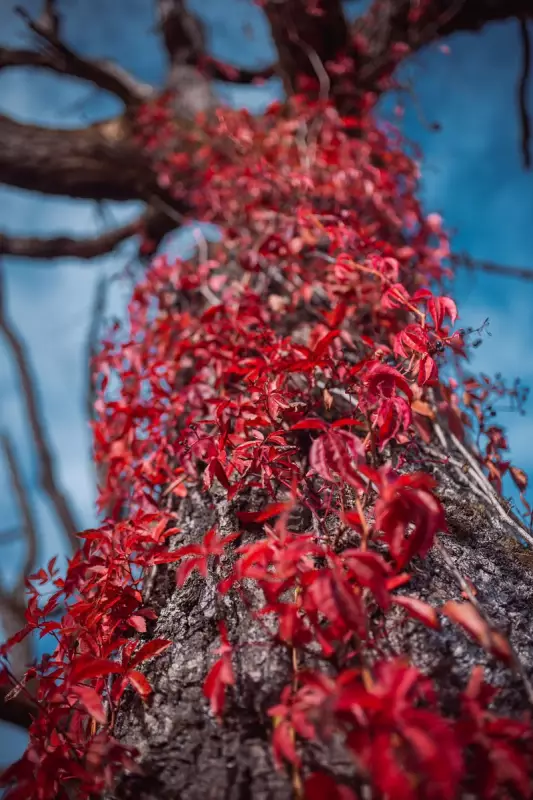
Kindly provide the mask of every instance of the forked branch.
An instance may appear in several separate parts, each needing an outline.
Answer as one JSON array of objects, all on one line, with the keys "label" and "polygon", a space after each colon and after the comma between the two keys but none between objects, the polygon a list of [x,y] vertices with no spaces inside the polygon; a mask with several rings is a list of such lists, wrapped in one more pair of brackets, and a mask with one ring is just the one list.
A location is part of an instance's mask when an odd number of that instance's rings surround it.
[{"label": "forked branch", "polygon": [[42,47],[40,51],[14,50],[7,48],[0,48],[0,68],[10,66],[29,66],[40,67],[88,81],[120,98],[127,105],[132,105],[146,100],[154,94],[154,89],[136,79],[120,66],[108,60],[94,60],[81,56],[64,43],[59,36],[59,22],[56,16],[54,24],[48,24],[51,14],[46,14],[42,21],[34,21],[24,9],[18,8],[18,12],[23,18],[32,32],[38,37]]}]

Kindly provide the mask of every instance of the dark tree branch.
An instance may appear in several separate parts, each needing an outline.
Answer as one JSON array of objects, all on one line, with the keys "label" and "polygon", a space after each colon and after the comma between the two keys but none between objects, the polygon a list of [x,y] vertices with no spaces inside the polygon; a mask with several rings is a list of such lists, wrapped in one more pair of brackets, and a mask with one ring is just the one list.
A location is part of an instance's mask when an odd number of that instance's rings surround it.
[{"label": "dark tree branch", "polygon": [[358,50],[357,67],[358,88],[378,92],[388,88],[387,80],[403,58],[438,40],[460,32],[477,32],[490,22],[501,22],[512,18],[533,19],[533,4],[528,0],[489,0],[482,2],[475,0],[434,0],[424,5],[419,15],[411,0],[374,0],[368,12],[355,21],[353,32]]},{"label": "dark tree branch", "polygon": [[27,546],[25,560],[21,576],[20,588],[24,589],[24,578],[30,574],[36,561],[37,551],[38,532],[30,498],[24,482],[23,476],[10,439],[5,433],[0,433],[0,443],[2,447],[10,476],[13,492],[16,497],[23,521],[22,529]]},{"label": "dark tree branch", "polygon": [[533,268],[525,268],[502,265],[491,262],[473,258],[465,253],[451,255],[451,260],[454,266],[464,268],[475,271],[480,271],[500,275],[506,277],[510,277],[528,281],[533,281]]},{"label": "dark tree branch", "polygon": [[[27,606],[24,600],[24,596],[20,591],[19,585],[15,590],[7,589],[0,585],[0,617],[4,631],[8,630],[7,637],[13,633],[23,628],[25,623],[25,613]],[[6,613],[10,615],[15,624],[10,626],[6,624]],[[16,535],[18,537],[21,531],[17,530]]]},{"label": "dark tree branch", "polygon": [[85,58],[75,52],[60,40],[57,26],[46,24],[47,15],[42,21],[34,21],[24,9],[17,9],[28,25],[28,26],[44,45],[42,51],[38,52],[0,48],[0,67],[13,66],[32,66],[46,68],[59,73],[88,81],[120,98],[125,104],[132,105],[146,100],[154,94],[153,88],[137,80],[119,65],[107,60],[94,60]]},{"label": "dark tree branch", "polygon": [[525,169],[529,169],[531,165],[531,152],[530,148],[531,130],[531,124],[527,106],[528,102],[528,92],[531,69],[531,45],[527,22],[524,18],[519,21],[520,27],[520,35],[522,50],[522,70],[519,82],[518,91],[518,98],[522,135],[521,145]]},{"label": "dark tree branch", "polygon": [[0,69],[12,67],[30,67],[46,69],[59,74],[78,78],[93,83],[98,87],[115,95],[128,104],[150,98],[153,93],[153,89],[137,81],[118,65],[109,61],[84,59],[78,56],[68,59],[62,54],[50,48],[36,51],[19,48],[0,47]]},{"label": "dark tree branch", "polygon": [[58,195],[99,200],[116,200],[121,201],[144,198],[161,192],[148,158],[132,140],[127,121],[122,117],[76,130],[52,129],[18,122],[5,115],[0,115],[0,181],[8,185],[52,195]]},{"label": "dark tree branch", "polygon": [[[6,639],[25,626],[25,580],[31,573],[36,561],[37,553],[38,532],[31,502],[14,449],[8,436],[1,432],[0,437],[0,445],[3,451],[11,481],[13,493],[18,504],[22,519],[22,523],[12,539],[24,538],[26,546],[24,562],[19,578],[13,587],[0,586],[0,618]],[[10,656],[11,665],[16,674],[22,675],[32,657],[31,641],[26,639],[15,646]],[[5,719],[4,714],[5,697],[0,693],[0,719]],[[10,713],[21,709],[16,703],[9,706]]]},{"label": "dark tree branch", "polygon": [[188,10],[185,0],[157,0],[157,12],[159,25],[171,64],[192,65],[197,66],[206,53],[205,30],[197,16]]},{"label": "dark tree branch", "polygon": [[25,696],[21,694],[9,699],[5,699],[11,691],[13,687],[7,686],[0,686],[0,720],[10,723],[23,728],[29,728],[37,711],[37,707]]},{"label": "dark tree branch", "polygon": [[278,54],[280,72],[287,92],[292,93],[296,90],[298,75],[317,77],[316,60],[324,65],[346,52],[349,44],[349,33],[342,7],[341,0],[317,0],[311,4],[306,0],[286,0],[280,3],[276,0],[268,0],[264,9],[270,25],[273,38]]},{"label": "dark tree branch", "polygon": [[109,253],[127,239],[141,232],[144,218],[134,221],[116,229],[103,233],[96,237],[84,239],[76,239],[65,236],[47,238],[8,236],[0,234],[0,255],[6,255],[25,258],[48,259],[55,259],[69,257],[87,260]]},{"label": "dark tree branch", "polygon": [[156,7],[159,26],[170,63],[165,87],[174,93],[177,101],[176,110],[180,116],[192,119],[197,113],[206,111],[215,105],[215,95],[209,81],[209,77],[202,71],[207,55],[205,29],[199,18],[187,8],[186,0],[156,0]]},{"label": "dark tree branch", "polygon": [[30,369],[28,355],[22,341],[7,317],[3,302],[3,289],[1,285],[2,277],[0,272],[0,329],[12,354],[17,368],[31,432],[36,451],[39,468],[39,478],[42,489],[47,495],[55,511],[57,517],[74,551],[80,545],[76,535],[80,529],[73,507],[59,485],[55,473],[55,463],[51,448],[46,435],[46,427],[40,410],[36,392],[36,383]]}]

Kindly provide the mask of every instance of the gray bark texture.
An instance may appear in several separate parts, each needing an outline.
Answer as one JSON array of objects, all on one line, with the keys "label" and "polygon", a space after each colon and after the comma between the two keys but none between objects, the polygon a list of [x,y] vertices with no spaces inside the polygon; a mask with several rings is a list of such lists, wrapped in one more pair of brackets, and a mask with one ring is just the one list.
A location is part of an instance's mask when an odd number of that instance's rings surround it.
[{"label": "gray bark texture", "polygon": [[[116,790],[115,800],[285,800],[295,796],[290,773],[275,769],[270,750],[272,723],[266,709],[277,702],[282,687],[291,679],[289,654],[262,646],[236,649],[236,680],[222,723],[213,718],[201,688],[219,641],[217,621],[224,614],[231,643],[265,640],[264,633],[250,617],[240,600],[231,595],[221,599],[215,592],[216,575],[207,582],[194,576],[182,590],[176,590],[173,571],[163,567],[155,574],[150,600],[160,612],[152,636],[171,638],[175,645],[152,663],[147,672],[156,694],[148,707],[130,693],[126,695],[115,729],[120,739],[139,748],[144,775],[124,776]],[[475,665],[484,665],[486,680],[501,689],[495,703],[495,711],[519,717],[530,705],[533,674],[533,624],[529,610],[533,608],[533,555],[516,541],[517,524],[505,505],[474,469],[465,474],[456,465],[465,459],[450,441],[450,464],[427,468],[439,482],[439,495],[445,507],[450,534],[443,534],[426,559],[415,559],[407,592],[438,607],[450,599],[461,600],[461,581],[468,577],[478,590],[475,600],[496,629],[507,634],[523,669],[512,670],[487,654],[458,627],[444,618],[441,631],[434,631],[394,610],[387,617],[386,655],[405,655],[437,684],[446,715],[456,715],[458,697]],[[198,495],[184,501],[177,514],[184,541],[198,541],[217,518],[223,535],[236,529],[233,506],[213,496],[213,507],[207,507],[206,495]],[[333,747],[308,747],[303,757],[306,769],[319,766],[369,796],[340,742]]]}]

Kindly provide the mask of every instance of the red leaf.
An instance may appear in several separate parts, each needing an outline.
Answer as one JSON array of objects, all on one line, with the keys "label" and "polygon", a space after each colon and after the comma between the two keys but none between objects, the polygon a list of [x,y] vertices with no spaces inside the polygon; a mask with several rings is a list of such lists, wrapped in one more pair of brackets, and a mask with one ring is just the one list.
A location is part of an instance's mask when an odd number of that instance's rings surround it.
[{"label": "red leaf", "polygon": [[425,384],[434,382],[437,378],[438,372],[436,363],[432,357],[428,355],[426,355],[419,361],[418,382],[421,386]]},{"label": "red leaf", "polygon": [[509,467],[509,471],[514,482],[518,489],[522,492],[526,491],[528,484],[528,476],[523,470],[513,466]]},{"label": "red leaf", "polygon": [[146,619],[142,616],[137,615],[133,615],[128,618],[128,623],[139,632],[142,633],[146,632]]},{"label": "red leaf", "polygon": [[130,663],[130,667],[135,667],[144,661],[155,656],[159,655],[172,645],[172,641],[162,638],[158,638],[144,644],[137,653],[135,653]]},{"label": "red leaf", "polygon": [[203,690],[204,696],[209,700],[211,708],[214,714],[218,716],[222,713],[224,705],[226,686],[234,684],[234,678],[230,663],[224,656],[217,660],[210,670],[204,683]]},{"label": "red leaf", "polygon": [[313,350],[313,354],[316,359],[320,358],[325,352],[334,339],[340,335],[340,330],[334,330],[327,333],[323,338],[318,341]]},{"label": "red leaf", "polygon": [[126,677],[132,686],[142,699],[149,697],[153,690],[145,675],[136,670],[132,670],[127,673]]},{"label": "red leaf", "polygon": [[373,362],[367,372],[365,378],[368,388],[369,393],[374,396],[379,397],[390,398],[394,396],[396,388],[401,391],[411,400],[412,396],[412,392],[406,379],[400,372],[392,367],[378,362]]},{"label": "red leaf", "polygon": [[276,763],[281,765],[284,759],[293,764],[299,764],[300,760],[296,752],[294,731],[292,725],[286,720],[282,720],[275,725],[272,740],[272,744],[273,752]]},{"label": "red leaf", "polygon": [[70,682],[74,683],[83,681],[88,679],[102,677],[106,675],[122,673],[123,669],[122,666],[116,662],[107,659],[94,657],[88,655],[84,655],[73,661],[69,677]]},{"label": "red leaf", "polygon": [[458,316],[456,304],[450,297],[432,297],[428,302],[428,309],[435,323],[435,327],[437,331],[441,329],[445,316],[448,316],[453,324],[456,320]]},{"label": "red leaf", "polygon": [[274,517],[290,509],[292,504],[290,503],[274,503],[260,511],[254,512],[237,512],[236,517],[242,522],[249,523],[253,522],[257,523],[265,521]]},{"label": "red leaf", "polygon": [[199,573],[205,578],[207,574],[207,565],[206,561],[198,558],[192,558],[185,561],[176,569],[176,584],[178,588],[182,588],[185,584],[192,572],[196,569],[198,569]]},{"label": "red leaf", "polygon": [[102,725],[106,723],[106,715],[100,695],[96,691],[95,689],[89,686],[78,686],[73,688],[73,692],[80,703],[85,709],[96,721]]},{"label": "red leaf", "polygon": [[406,597],[400,596],[394,598],[394,603],[404,608],[410,616],[422,622],[428,627],[438,630],[440,625],[436,610],[432,606],[417,598],[413,597]]},{"label": "red leaf", "polygon": [[230,484],[223,466],[219,459],[215,457],[210,459],[204,474],[204,485],[208,490],[211,486],[215,477],[226,490],[230,489]]},{"label": "red leaf", "polygon": [[411,579],[411,574],[407,573],[401,573],[388,579],[385,584],[387,591],[392,591],[403,586],[408,583]]},{"label": "red leaf", "polygon": [[342,418],[332,423],[332,428],[355,427],[363,428],[367,425],[362,421],[351,418]]},{"label": "red leaf", "polygon": [[330,776],[324,773],[317,772],[312,774],[305,780],[304,791],[305,800],[341,800],[357,800],[357,796],[349,787],[339,784]]},{"label": "red leaf", "polygon": [[331,482],[338,482],[339,478],[345,480],[348,484],[357,488],[365,488],[359,474],[358,466],[365,463],[364,447],[361,441],[356,435],[341,429],[329,431],[315,440],[311,447],[309,457],[310,465],[321,477]]},{"label": "red leaf", "polygon": [[327,428],[326,423],[320,419],[311,418],[307,419],[301,420],[290,427],[290,430],[307,430],[305,429],[313,430],[311,429],[326,430]]},{"label": "red leaf", "polygon": [[490,650],[492,641],[491,632],[489,625],[481,616],[473,604],[469,602],[446,601],[441,611],[452,621],[459,624],[486,650]]}]

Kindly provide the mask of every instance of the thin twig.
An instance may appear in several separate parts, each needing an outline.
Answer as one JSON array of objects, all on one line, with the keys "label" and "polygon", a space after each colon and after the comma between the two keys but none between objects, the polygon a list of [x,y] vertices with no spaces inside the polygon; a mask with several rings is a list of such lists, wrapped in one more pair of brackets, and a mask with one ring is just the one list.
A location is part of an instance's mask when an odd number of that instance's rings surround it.
[{"label": "thin twig", "polygon": [[486,496],[501,518],[514,532],[515,538],[526,540],[530,547],[533,547],[533,537],[523,525],[519,521],[514,519],[506,512],[501,503],[499,496],[482,471],[480,466],[474,457],[453,433],[450,434],[453,443],[466,459],[471,467],[474,478],[484,491]]},{"label": "thin twig", "polygon": [[450,255],[450,260],[455,267],[459,267],[471,270],[476,270],[506,277],[516,278],[522,280],[533,281],[533,269],[525,267],[517,267],[497,264],[493,262],[473,258],[465,253],[459,253]]}]

